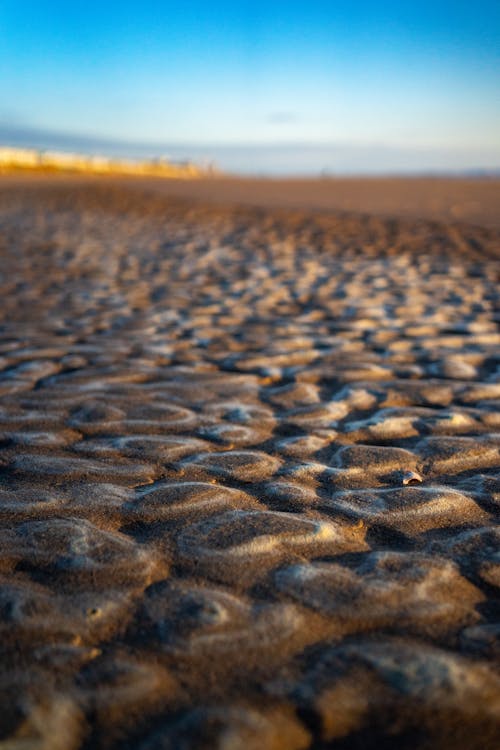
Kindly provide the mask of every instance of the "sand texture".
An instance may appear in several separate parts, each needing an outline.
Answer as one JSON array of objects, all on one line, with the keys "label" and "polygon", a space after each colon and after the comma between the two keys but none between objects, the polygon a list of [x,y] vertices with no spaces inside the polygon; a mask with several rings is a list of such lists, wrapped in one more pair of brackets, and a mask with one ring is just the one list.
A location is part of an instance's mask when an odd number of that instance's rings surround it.
[{"label": "sand texture", "polygon": [[498,527],[500,447],[499,229],[491,222],[438,221],[428,218],[366,216],[198,203],[126,185],[32,182],[0,184],[1,309],[0,348],[0,750],[227,750],[426,749],[495,750],[500,738],[500,532]]}]

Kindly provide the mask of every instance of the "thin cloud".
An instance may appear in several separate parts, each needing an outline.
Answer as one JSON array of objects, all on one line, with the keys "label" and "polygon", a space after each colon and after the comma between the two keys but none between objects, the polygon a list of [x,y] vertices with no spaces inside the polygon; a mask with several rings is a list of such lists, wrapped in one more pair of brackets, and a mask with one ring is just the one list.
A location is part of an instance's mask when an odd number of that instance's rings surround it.
[{"label": "thin cloud", "polygon": [[299,120],[296,114],[292,112],[276,112],[268,115],[267,120],[269,123],[276,124],[290,124],[295,123]]}]

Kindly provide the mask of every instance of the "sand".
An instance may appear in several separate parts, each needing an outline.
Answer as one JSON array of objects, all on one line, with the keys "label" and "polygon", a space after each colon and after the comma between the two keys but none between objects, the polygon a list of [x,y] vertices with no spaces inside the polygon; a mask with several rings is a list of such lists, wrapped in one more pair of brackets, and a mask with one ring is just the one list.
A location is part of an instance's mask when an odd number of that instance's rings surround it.
[{"label": "sand", "polygon": [[[369,178],[355,177],[311,179],[301,178],[242,178],[221,175],[190,180],[180,179],[145,179],[101,177],[100,183],[109,184],[156,192],[171,198],[181,198],[223,207],[230,205],[270,208],[291,208],[304,211],[346,213],[377,216],[388,219],[399,218],[426,219],[448,223],[459,222],[500,229],[500,179],[491,177],[476,179],[433,177],[373,177]],[[82,176],[53,173],[50,177],[34,173],[26,176],[20,174],[2,177],[2,185],[51,185],[55,182],[70,185],[95,184],[95,178],[86,180]]]},{"label": "sand", "polygon": [[[174,183],[7,179],[0,183],[0,220],[2,319],[0,331],[0,704],[0,750],[296,750],[336,748],[497,748],[500,734],[499,559],[500,445],[499,222],[493,206],[497,182],[440,182],[440,207],[418,182],[380,196],[371,183],[371,198],[315,183],[316,192],[283,183],[245,183],[228,198],[228,182],[216,182],[208,202],[207,183],[192,183],[190,195]],[[490,196],[473,208],[479,190]]]}]

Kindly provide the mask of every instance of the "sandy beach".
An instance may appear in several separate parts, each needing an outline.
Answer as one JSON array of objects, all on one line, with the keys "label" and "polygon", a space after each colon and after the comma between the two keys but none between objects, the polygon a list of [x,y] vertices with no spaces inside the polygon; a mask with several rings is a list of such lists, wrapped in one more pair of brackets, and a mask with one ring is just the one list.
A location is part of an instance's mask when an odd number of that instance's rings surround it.
[{"label": "sandy beach", "polygon": [[178,181],[40,176],[0,178],[1,319],[0,330],[0,704],[0,750],[412,750],[496,750],[500,734],[500,570],[498,514],[500,499],[500,180],[241,180],[225,178]]}]

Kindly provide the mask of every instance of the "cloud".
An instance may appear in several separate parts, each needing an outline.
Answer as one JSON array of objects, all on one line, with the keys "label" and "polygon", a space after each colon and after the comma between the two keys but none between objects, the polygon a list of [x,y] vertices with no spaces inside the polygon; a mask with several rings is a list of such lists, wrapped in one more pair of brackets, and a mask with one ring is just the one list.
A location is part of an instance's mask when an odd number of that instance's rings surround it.
[{"label": "cloud", "polygon": [[0,112],[0,142],[3,144],[21,147],[44,148],[81,148],[106,147],[116,143],[111,139],[106,139],[83,135],[60,132],[56,130],[33,127],[12,119],[2,117]]},{"label": "cloud", "polygon": [[21,128],[26,126],[25,118],[18,112],[9,108],[7,109],[0,105],[0,128],[4,127]]},{"label": "cloud", "polygon": [[283,111],[284,112],[278,112],[270,113],[267,118],[267,122],[274,124],[287,124],[296,123],[298,120],[296,113]]}]

